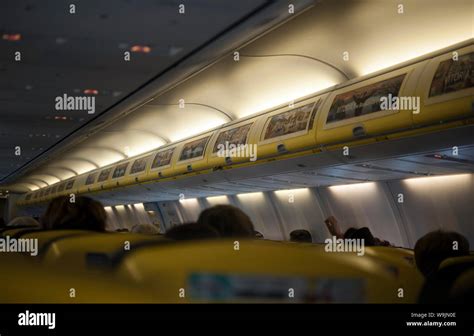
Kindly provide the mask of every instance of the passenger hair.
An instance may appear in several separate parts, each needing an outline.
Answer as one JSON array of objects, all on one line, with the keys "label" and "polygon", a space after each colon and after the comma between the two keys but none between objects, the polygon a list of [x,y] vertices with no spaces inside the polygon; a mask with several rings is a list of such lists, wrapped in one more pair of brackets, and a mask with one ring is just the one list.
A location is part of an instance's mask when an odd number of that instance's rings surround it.
[{"label": "passenger hair", "polygon": [[149,234],[149,235],[158,234],[160,233],[159,229],[154,225],[150,224],[136,224],[138,225],[134,225],[131,230],[132,233]]},{"label": "passenger hair", "polygon": [[201,212],[197,222],[203,225],[208,225],[214,228],[218,232],[221,237],[232,237],[253,238],[255,237],[253,224],[249,217],[240,209],[231,205],[216,205]]},{"label": "passenger hair", "polygon": [[40,223],[38,221],[31,217],[25,216],[21,216],[13,219],[6,225],[9,227],[40,227]]},{"label": "passenger hair", "polygon": [[[442,261],[451,257],[464,256],[469,255],[469,250],[470,248],[468,240],[458,232],[437,230],[430,232],[423,236],[416,242],[414,250],[415,261],[418,268],[425,277],[430,277],[436,273]],[[454,242],[457,242],[457,251],[454,247]]]},{"label": "passenger hair", "polygon": [[70,202],[70,198],[67,196],[60,196],[53,199],[49,204],[46,211],[41,219],[41,223],[45,229],[68,229],[87,230],[103,232],[105,230],[107,215],[102,204],[99,202],[88,197],[82,196],[78,196],[75,198],[75,202]]},{"label": "passenger hair", "polygon": [[174,240],[189,240],[212,239],[219,238],[219,234],[212,226],[196,223],[187,223],[175,226],[170,229],[165,233],[165,237]]},{"label": "passenger hair", "polygon": [[355,239],[364,240],[364,245],[367,246],[374,246],[378,245],[376,240],[374,236],[372,234],[369,228],[365,227],[362,227],[362,228],[351,230],[348,235],[348,232],[350,229],[346,231],[346,233],[344,236],[345,239]]},{"label": "passenger hair", "polygon": [[311,233],[307,230],[303,229],[298,229],[291,232],[290,233],[290,241],[295,242],[306,242],[311,243],[312,241],[312,237]]}]

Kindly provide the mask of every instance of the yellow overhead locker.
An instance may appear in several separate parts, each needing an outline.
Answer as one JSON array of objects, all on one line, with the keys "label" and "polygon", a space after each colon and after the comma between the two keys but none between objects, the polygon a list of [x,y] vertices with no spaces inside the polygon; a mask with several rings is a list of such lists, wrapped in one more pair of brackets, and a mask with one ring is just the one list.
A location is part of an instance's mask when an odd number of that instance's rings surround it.
[{"label": "yellow overhead locker", "polygon": [[179,155],[175,156],[174,169],[173,174],[181,174],[189,172],[196,171],[208,168],[207,157],[205,156],[206,150],[213,132],[210,132],[203,135],[184,141],[177,147],[178,154]]},{"label": "yellow overhead locker", "polygon": [[174,175],[173,168],[173,162],[175,161],[175,157],[178,155],[177,146],[179,145],[173,145],[159,150],[153,153],[151,157],[150,167],[148,169],[146,174],[141,179],[147,181],[170,176]]},{"label": "yellow overhead locker", "polygon": [[258,122],[258,127],[257,154],[259,158],[292,152],[311,147],[316,145],[315,125],[316,116],[327,95],[326,94],[305,100],[260,116]]},{"label": "yellow overhead locker", "polygon": [[147,155],[145,156],[139,157],[131,161],[129,165],[125,176],[119,179],[119,183],[121,186],[125,185],[129,185],[140,182],[145,180],[145,177],[150,166],[152,161],[153,157],[152,155]]},{"label": "yellow overhead locker", "polygon": [[413,121],[413,114],[419,111],[419,101],[415,96],[416,86],[427,61],[424,61],[381,75],[332,91],[323,106],[317,122],[317,141],[319,145],[330,144],[355,140],[366,137],[372,137],[411,128]]},{"label": "yellow overhead locker", "polygon": [[428,124],[474,116],[474,45],[455,50],[430,60],[421,77],[415,94],[421,98],[421,110],[419,114],[413,114],[414,124]]},{"label": "yellow overhead locker", "polygon": [[220,129],[215,132],[206,151],[206,156],[208,159],[208,166],[213,168],[239,162],[254,161],[257,159],[257,131],[256,122],[258,118],[254,118],[245,120]]}]

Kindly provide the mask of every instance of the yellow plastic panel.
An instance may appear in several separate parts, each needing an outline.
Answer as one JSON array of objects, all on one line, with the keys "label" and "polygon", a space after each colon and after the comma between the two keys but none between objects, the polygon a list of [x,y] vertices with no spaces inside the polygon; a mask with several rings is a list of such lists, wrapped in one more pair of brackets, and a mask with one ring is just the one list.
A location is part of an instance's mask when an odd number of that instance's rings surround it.
[{"label": "yellow plastic panel", "polygon": [[[421,98],[421,110],[419,114],[414,114],[413,118],[415,124],[426,124],[442,122],[449,120],[474,116],[474,77],[472,76],[474,65],[474,47],[473,45],[451,52],[435,58],[430,61],[422,75],[419,82],[416,93]],[[457,57],[457,61],[452,59]]]},{"label": "yellow plastic panel", "polygon": [[[404,302],[397,298],[396,278],[372,257],[361,257],[348,253],[329,253],[324,251],[324,245],[287,244],[278,242],[246,240],[240,240],[237,251],[235,241],[222,240],[221,241],[186,242],[140,249],[125,257],[117,271],[119,276],[126,280],[130,279],[150,290],[151,296],[158,302],[348,302]],[[288,288],[295,288],[295,299],[288,300]],[[180,287],[186,290],[186,298],[180,298],[179,294]]]},{"label": "yellow plastic panel", "polygon": [[[111,276],[105,275],[98,276],[93,274],[67,271],[67,273],[57,268],[48,268],[18,256],[8,255],[0,255],[0,268],[9,270],[1,274],[0,281],[0,303],[97,303],[150,303],[149,294],[129,283],[125,283]],[[75,290],[76,296],[71,298],[71,288]]]},{"label": "yellow plastic panel", "polygon": [[109,166],[100,170],[99,175],[97,178],[96,183],[90,187],[91,191],[95,191],[105,189],[106,186],[111,184],[109,182],[111,179],[115,166]]},{"label": "yellow plastic panel", "polygon": [[[414,97],[416,85],[427,60],[419,63],[372,78],[332,91],[330,95],[324,104],[317,122],[317,144],[329,144],[356,140],[365,136],[372,137],[380,134],[391,133],[412,127],[412,120],[413,110],[409,109],[394,109],[394,105],[381,106],[382,97],[388,98],[393,102],[392,97]],[[413,103],[412,107],[416,107]]]},{"label": "yellow plastic panel", "polygon": [[259,117],[258,126],[258,157],[261,158],[268,156],[272,156],[284,153],[297,151],[312,147],[316,145],[315,127],[317,114],[327,95],[324,95],[302,101],[297,102],[291,105],[265,114]]},{"label": "yellow plastic panel", "polygon": [[403,289],[404,298],[410,302],[417,302],[419,294],[424,282],[424,277],[416,268],[413,251],[399,248],[395,248],[378,246],[379,247],[365,247],[365,254],[379,260],[387,266],[384,266],[396,275],[399,288]]},{"label": "yellow plastic panel", "polygon": [[252,118],[222,128],[215,132],[211,139],[206,151],[206,155],[209,167],[217,167],[229,164],[250,161],[254,161],[257,159],[256,144],[256,124],[257,118]]},{"label": "yellow plastic panel", "polygon": [[128,251],[133,251],[134,245],[141,242],[154,242],[158,243],[164,240],[163,236],[138,234],[130,233],[102,233],[100,234],[90,235],[85,237],[81,236],[76,237],[72,236],[52,242],[43,256],[43,262],[49,265],[55,265],[63,267],[73,267],[78,270],[85,269],[101,271],[107,271],[108,267],[101,267],[104,260],[112,260],[114,254],[122,252],[125,253],[132,253]]},{"label": "yellow plastic panel", "polygon": [[121,162],[115,165],[113,168],[110,179],[103,183],[104,189],[106,189],[113,188],[119,186],[124,179],[125,175],[129,169],[132,163],[131,159],[130,161]]},{"label": "yellow plastic panel", "polygon": [[78,230],[40,230],[42,231],[32,232],[21,235],[21,238],[27,239],[34,238],[38,239],[38,245],[39,253],[42,253],[44,249],[51,241],[62,238],[76,236],[80,236],[83,238],[87,236],[96,235],[99,234],[92,231]]},{"label": "yellow plastic panel", "polygon": [[209,167],[207,161],[207,157],[205,156],[207,148],[209,145],[211,137],[214,132],[210,132],[188,140],[184,141],[178,146],[177,150],[178,152],[175,158],[174,169],[174,174],[181,174],[193,171],[198,171]]},{"label": "yellow plastic panel", "polygon": [[173,164],[179,154],[178,149],[179,144],[174,144],[176,145],[166,147],[155,152],[152,155],[150,166],[146,174],[142,179],[146,181],[163,178],[175,175],[174,171]]},{"label": "yellow plastic panel", "polygon": [[142,156],[135,159],[131,160],[129,165],[127,171],[126,175],[119,181],[121,186],[125,185],[129,185],[143,181],[147,173],[147,171],[151,165],[152,160],[154,156],[152,155],[145,155],[147,156]]}]

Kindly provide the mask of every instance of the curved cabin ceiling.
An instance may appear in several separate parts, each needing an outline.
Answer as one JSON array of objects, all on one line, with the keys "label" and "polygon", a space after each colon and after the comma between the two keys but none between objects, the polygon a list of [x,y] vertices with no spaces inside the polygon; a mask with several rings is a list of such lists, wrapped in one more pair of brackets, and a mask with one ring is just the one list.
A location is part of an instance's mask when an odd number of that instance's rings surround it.
[{"label": "curved cabin ceiling", "polygon": [[[25,175],[16,181],[17,190],[30,190],[97,168],[197,134],[234,120],[260,112],[357,77],[369,74],[474,37],[472,12],[474,4],[471,0],[417,0],[403,1],[403,13],[398,13],[400,1],[384,0],[372,0],[356,1],[317,1],[313,7],[248,44],[239,48],[240,60],[236,62],[232,53],[228,53],[219,60],[165,92],[156,96],[117,121],[107,126],[59,156],[52,158],[32,175]],[[184,99],[184,108],[179,108],[180,99]],[[128,78],[129,72],[123,72],[120,77]]]}]

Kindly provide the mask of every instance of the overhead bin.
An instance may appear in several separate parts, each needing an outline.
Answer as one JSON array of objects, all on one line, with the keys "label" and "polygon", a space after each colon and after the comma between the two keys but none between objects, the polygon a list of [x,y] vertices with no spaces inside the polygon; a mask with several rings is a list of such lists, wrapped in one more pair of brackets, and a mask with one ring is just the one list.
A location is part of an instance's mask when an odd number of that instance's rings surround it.
[{"label": "overhead bin", "polygon": [[439,123],[462,118],[474,116],[474,45],[472,45],[462,48],[453,50],[450,52],[434,58],[430,60],[420,78],[416,93],[421,99],[421,108],[420,113],[412,115],[416,125]]},{"label": "overhead bin", "polygon": [[233,123],[216,131],[211,139],[205,155],[208,159],[208,166],[214,168],[236,163],[254,161],[258,158],[257,153],[257,131],[256,122],[258,118],[256,116],[255,118],[247,119],[237,123]]},{"label": "overhead bin", "polygon": [[173,175],[183,174],[201,170],[209,167],[207,163],[206,150],[209,144],[213,132],[208,132],[208,133],[195,137],[185,141],[181,142],[177,148],[178,153],[175,157]]},{"label": "overhead bin", "polygon": [[[408,109],[400,104],[394,105],[398,97],[414,97],[416,86],[422,72],[428,61],[424,61],[419,63],[412,65],[350,85],[332,91],[323,106],[317,122],[317,144],[322,145],[335,144],[395,132],[410,129],[413,123],[413,109]],[[411,107],[416,107],[416,101],[410,99],[408,103],[412,104]]]},{"label": "overhead bin", "polygon": [[153,153],[152,158],[149,169],[147,173],[143,178],[145,180],[151,180],[164,177],[168,177],[174,175],[173,164],[179,154],[177,148],[177,144],[172,146],[168,146]]},{"label": "overhead bin", "polygon": [[[117,270],[117,275],[124,280],[129,280],[148,289],[151,297],[157,302],[214,302],[352,302],[404,302],[397,297],[397,288],[395,280],[391,274],[372,258],[359,257],[351,254],[324,252],[324,246],[302,246],[296,244],[251,240],[239,240],[239,250],[235,249],[236,243],[232,240],[216,240],[203,242],[185,242],[153,247],[139,248],[125,255]],[[289,289],[294,289],[294,298],[290,298]],[[184,289],[185,297],[179,295]]]},{"label": "overhead bin", "polygon": [[315,119],[317,114],[327,95],[322,95],[306,100],[297,102],[291,105],[260,116],[258,122],[258,156],[261,157],[273,156],[316,146],[316,136]]},{"label": "overhead bin", "polygon": [[127,170],[126,175],[119,180],[120,185],[128,185],[139,182],[144,181],[147,171],[150,167],[152,161],[153,155],[145,155],[147,156],[142,156],[135,159],[131,161]]},{"label": "overhead bin", "polygon": [[[474,59],[474,46],[470,45],[407,65],[366,79],[353,79],[319,95],[297,101],[293,105],[262,113],[253,117],[235,121],[189,139],[174,143],[134,158],[130,158],[47,187],[41,188],[22,202],[27,204],[46,201],[56,196],[79,192],[84,193],[176,176],[221,167],[243,164],[256,156],[257,159],[274,157],[311,148],[315,152],[322,146],[330,149],[350,144],[367,144],[398,137],[409,136],[427,131],[432,133],[433,127],[422,127],[474,116],[474,82],[472,74]],[[444,127],[453,127],[453,123]]]}]

